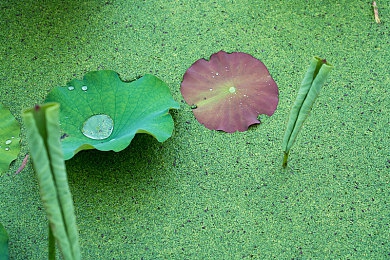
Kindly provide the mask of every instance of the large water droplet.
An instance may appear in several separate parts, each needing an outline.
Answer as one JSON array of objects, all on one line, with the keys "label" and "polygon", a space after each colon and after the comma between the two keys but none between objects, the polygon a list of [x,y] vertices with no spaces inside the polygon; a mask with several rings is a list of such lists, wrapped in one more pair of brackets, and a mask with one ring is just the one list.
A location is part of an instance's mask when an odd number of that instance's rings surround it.
[{"label": "large water droplet", "polygon": [[83,86],[80,88],[84,91],[87,91],[88,87],[84,85],[85,86]]},{"label": "large water droplet", "polygon": [[236,92],[236,88],[234,87],[230,87],[229,90],[230,93],[235,93]]},{"label": "large water droplet", "polygon": [[10,140],[6,140],[5,143],[7,145],[11,144],[12,142],[12,140],[8,139]]},{"label": "large water droplet", "polygon": [[72,90],[76,89],[72,86],[68,86],[68,90],[72,91]]},{"label": "large water droplet", "polygon": [[112,118],[107,115],[103,114],[98,114],[100,115],[96,115],[92,116],[85,121],[83,125],[82,132],[86,137],[97,140],[102,140],[108,138],[111,134],[113,130],[114,126],[114,122],[113,122]]}]

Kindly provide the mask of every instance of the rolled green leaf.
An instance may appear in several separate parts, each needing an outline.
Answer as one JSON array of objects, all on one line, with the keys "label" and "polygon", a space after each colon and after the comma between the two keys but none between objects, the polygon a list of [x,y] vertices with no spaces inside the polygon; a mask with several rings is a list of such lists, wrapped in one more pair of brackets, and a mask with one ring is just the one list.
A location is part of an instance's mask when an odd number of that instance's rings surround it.
[{"label": "rolled green leaf", "polygon": [[7,232],[1,223],[0,224],[0,259],[9,259],[8,246],[8,236]]},{"label": "rolled green leaf", "polygon": [[295,102],[291,110],[289,119],[283,141],[282,145],[284,152],[283,168],[287,166],[287,162],[290,149],[294,143],[299,132],[312,107],[314,102],[318,95],[323,85],[328,77],[330,72],[333,68],[333,66],[323,59],[317,58],[319,57],[314,57],[303,80],[300,88]]},{"label": "rolled green leaf", "polygon": [[64,259],[80,259],[80,251],[78,239],[78,235],[72,197],[68,185],[66,172],[60,140],[59,115],[59,103],[48,103],[41,106],[37,106],[24,112],[22,116],[27,130],[27,138],[34,169],[37,175],[40,191],[41,198],[50,224],[50,229],[58,244]]}]

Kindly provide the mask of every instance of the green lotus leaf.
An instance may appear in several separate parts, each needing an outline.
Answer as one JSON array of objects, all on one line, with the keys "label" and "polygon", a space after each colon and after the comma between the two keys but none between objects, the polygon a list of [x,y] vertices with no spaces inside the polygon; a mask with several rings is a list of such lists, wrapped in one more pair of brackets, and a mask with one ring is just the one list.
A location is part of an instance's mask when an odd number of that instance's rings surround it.
[{"label": "green lotus leaf", "polygon": [[20,151],[20,125],[8,109],[4,107],[0,103],[0,173],[4,172],[8,169],[11,162],[16,159]]},{"label": "green lotus leaf", "polygon": [[106,151],[112,150],[116,152],[121,151],[129,145],[136,133],[146,133],[155,137],[161,143],[171,136],[174,125],[169,109],[179,109],[179,104],[173,100],[168,87],[165,83],[153,75],[147,74],[135,81],[129,82],[122,82],[115,71],[104,70],[87,73],[82,80],[75,79],[71,81],[64,87],[56,87],[48,95],[45,102],[60,102],[60,116],[62,147],[65,161],[71,158],[81,150],[95,149]]}]

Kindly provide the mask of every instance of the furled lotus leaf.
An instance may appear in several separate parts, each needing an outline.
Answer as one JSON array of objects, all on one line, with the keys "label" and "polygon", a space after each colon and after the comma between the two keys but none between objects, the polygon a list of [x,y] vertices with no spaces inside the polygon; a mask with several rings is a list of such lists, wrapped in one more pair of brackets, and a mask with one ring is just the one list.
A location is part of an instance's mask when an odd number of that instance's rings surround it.
[{"label": "furled lotus leaf", "polygon": [[264,64],[259,60],[248,54],[240,52],[234,52],[230,54],[223,51],[211,55],[209,62],[203,58],[195,62],[184,74],[181,86],[181,92],[185,100],[188,104],[193,106],[193,111],[196,118],[200,123],[205,125],[208,129],[221,130],[231,133],[237,131],[246,131],[250,125],[260,123],[258,119],[259,114],[264,114],[271,116],[277,108],[278,100],[278,88]]},{"label": "furled lotus leaf", "polygon": [[60,102],[60,117],[62,146],[65,160],[72,158],[76,153],[82,150],[93,149],[104,151],[112,150],[117,152],[122,150],[128,146],[136,133],[146,133],[155,137],[161,143],[171,136],[174,125],[169,110],[179,108],[178,103],[174,101],[166,84],[155,76],[148,74],[137,80],[129,83],[121,81],[117,73],[112,70],[88,72],[82,80],[73,79],[64,87],[57,87],[50,92],[45,102]]},{"label": "furled lotus leaf", "polygon": [[17,121],[10,112],[10,111],[1,104],[0,105],[0,173],[4,172],[8,169],[11,162],[16,159],[20,151],[20,126]]}]

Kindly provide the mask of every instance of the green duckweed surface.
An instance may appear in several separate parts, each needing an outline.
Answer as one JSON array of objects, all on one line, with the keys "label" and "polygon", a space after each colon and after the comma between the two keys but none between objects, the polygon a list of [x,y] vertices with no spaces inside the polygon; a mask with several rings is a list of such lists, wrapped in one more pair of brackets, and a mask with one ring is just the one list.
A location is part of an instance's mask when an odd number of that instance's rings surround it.
[{"label": "green duckweed surface", "polygon": [[[130,80],[149,72],[167,82],[173,96],[181,105],[181,110],[172,111],[175,123],[174,135],[162,144],[149,135],[137,135],[128,148],[120,152],[82,151],[66,163],[70,185],[74,200],[83,259],[388,259],[390,255],[390,145],[389,65],[390,55],[389,1],[377,1],[381,23],[375,23],[370,1],[252,1],[248,0],[186,1],[46,1],[1,1],[0,38],[0,100],[21,123],[20,111],[43,101],[50,90],[90,71],[108,69],[117,71],[123,80]],[[198,123],[179,92],[183,73],[196,59],[205,58],[220,50],[246,52],[263,61],[279,86],[279,106],[273,116],[262,120],[262,124],[250,127],[248,131],[230,134],[209,130]],[[22,173],[14,175],[27,152],[24,127],[22,126],[22,152],[7,172],[0,176],[0,221],[10,234],[10,259],[47,259],[47,221],[39,196],[36,178],[30,161]],[[281,167],[283,154],[281,144],[290,109],[312,56],[326,58],[335,68],[320,94],[291,151],[287,171]]]}]

